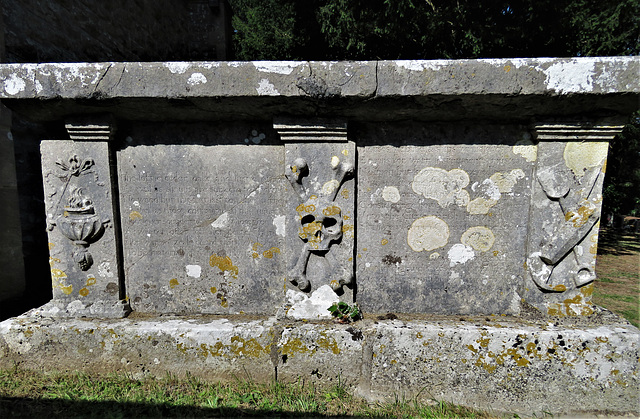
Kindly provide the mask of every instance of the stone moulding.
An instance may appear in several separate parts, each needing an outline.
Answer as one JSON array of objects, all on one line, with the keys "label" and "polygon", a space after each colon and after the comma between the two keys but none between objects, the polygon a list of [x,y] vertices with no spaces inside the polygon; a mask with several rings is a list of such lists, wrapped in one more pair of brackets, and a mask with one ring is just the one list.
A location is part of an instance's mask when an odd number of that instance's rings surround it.
[{"label": "stone moulding", "polygon": [[[40,139],[47,220],[60,225],[61,200],[69,194],[58,182],[62,158],[75,172],[95,170],[94,176],[71,176],[79,209],[90,228],[60,227],[48,231],[54,300],[50,304],[0,323],[0,365],[102,372],[123,369],[139,376],[189,372],[210,379],[231,379],[248,371],[259,381],[308,379],[329,386],[340,377],[355,393],[374,400],[396,394],[425,396],[497,411],[571,413],[602,410],[638,413],[638,329],[590,303],[607,144],[638,106],[640,57],[610,57],[435,61],[76,63],[0,64],[0,98],[10,109],[38,125],[53,122],[65,127],[69,138]],[[367,320],[350,326],[292,321],[328,317],[326,308],[336,300],[359,303]],[[415,316],[413,321],[372,321],[376,312]],[[457,321],[463,316],[482,316],[482,320]],[[92,252],[75,252],[77,247],[90,246]]]},{"label": "stone moulding", "polygon": [[[92,104],[100,104],[100,112],[128,119],[183,120],[244,118],[270,120],[276,115],[335,116],[374,120],[394,120],[411,118],[419,120],[504,119],[527,121],[539,115],[583,115],[602,111],[626,114],[637,107],[639,57],[606,57],[602,58],[559,58],[413,61],[309,62],[250,62],[80,63],[0,64],[0,96],[12,109],[27,108],[32,119],[51,120],[95,110]],[[312,76],[324,83],[332,93],[329,97],[315,95],[299,87],[299,79]],[[32,105],[55,100],[56,107],[41,108]],[[412,98],[411,105],[407,102],[401,98]]]}]

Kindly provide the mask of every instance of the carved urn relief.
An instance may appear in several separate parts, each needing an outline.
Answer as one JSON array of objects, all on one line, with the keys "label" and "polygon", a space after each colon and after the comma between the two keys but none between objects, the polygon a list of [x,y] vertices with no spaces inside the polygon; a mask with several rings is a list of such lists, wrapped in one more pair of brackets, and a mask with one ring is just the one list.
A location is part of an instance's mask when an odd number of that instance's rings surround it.
[{"label": "carved urn relief", "polygon": [[110,220],[102,220],[95,212],[94,207],[90,198],[83,194],[82,188],[73,187],[70,193],[68,203],[62,215],[57,218],[55,223],[59,228],[62,234],[74,243],[78,248],[73,254],[73,259],[83,271],[89,270],[93,263],[93,259],[88,250],[89,245],[99,239],[102,235],[104,231],[104,227]]},{"label": "carved urn relief", "polygon": [[[63,183],[60,200],[64,199],[65,193],[69,190],[67,202],[61,213],[54,221],[50,221],[49,230],[56,226],[65,237],[73,242],[78,247],[73,253],[73,259],[83,272],[90,269],[93,264],[93,259],[88,250],[89,246],[96,241],[103,235],[105,227],[111,220],[100,218],[95,209],[91,198],[85,193],[81,187],[74,185],[70,186],[72,179],[91,172],[94,162],[93,158],[79,159],[77,155],[74,155],[65,162],[59,160],[55,163],[64,173],[58,176]],[[57,208],[61,208],[59,202]]]}]

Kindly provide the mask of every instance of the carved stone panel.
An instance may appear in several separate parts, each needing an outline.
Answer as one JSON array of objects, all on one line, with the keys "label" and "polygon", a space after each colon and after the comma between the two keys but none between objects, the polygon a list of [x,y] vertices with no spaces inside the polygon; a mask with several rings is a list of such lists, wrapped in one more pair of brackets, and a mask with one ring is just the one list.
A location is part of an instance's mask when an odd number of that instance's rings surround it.
[{"label": "carved stone panel", "polygon": [[155,124],[138,124],[125,141],[125,146],[118,154],[118,164],[127,291],[132,310],[145,313],[210,314],[274,314],[282,302],[285,288],[284,252],[285,244],[285,212],[283,194],[287,183],[282,170],[283,150],[273,132],[262,127],[242,125],[224,126],[166,124],[160,135]]},{"label": "carved stone panel", "polygon": [[444,314],[468,314],[519,313],[521,298],[518,292],[524,278],[523,267],[529,209],[530,186],[535,153],[529,134],[520,126],[468,126],[448,127],[418,124],[396,124],[383,126],[361,126],[355,134],[358,145],[358,239],[356,253],[358,288],[357,299],[365,312],[392,313],[398,312]]},{"label": "carved stone panel", "polygon": [[587,127],[579,125],[541,124],[535,127],[535,134],[539,141],[537,165],[532,186],[532,198],[529,239],[527,247],[526,276],[524,299],[548,315],[587,315],[593,312],[591,297],[593,290],[593,282],[596,278],[595,266],[604,174],[609,140],[622,128],[618,126]]},{"label": "carved stone panel", "polygon": [[[275,125],[285,143],[285,175],[289,183],[287,194],[287,278],[291,286],[288,296],[291,301],[319,298],[325,306],[318,308],[320,317],[330,316],[327,310],[331,303],[339,300],[352,301],[355,284],[353,254],[355,235],[355,144],[346,140],[346,123],[343,128],[323,122],[315,125],[294,123]],[[294,304],[291,314],[299,308]]]},{"label": "carved stone panel", "polygon": [[121,300],[121,284],[117,237],[114,221],[114,206],[112,188],[112,176],[107,141],[42,141],[41,148],[46,211],[53,293],[53,301],[41,309],[51,315],[119,317],[126,313],[126,306]]}]

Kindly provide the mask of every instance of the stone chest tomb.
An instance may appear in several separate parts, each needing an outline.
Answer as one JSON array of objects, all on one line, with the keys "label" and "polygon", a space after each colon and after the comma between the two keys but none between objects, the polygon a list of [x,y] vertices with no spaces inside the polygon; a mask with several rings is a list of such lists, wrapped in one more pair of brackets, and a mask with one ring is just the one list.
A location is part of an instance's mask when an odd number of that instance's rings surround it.
[{"label": "stone chest tomb", "polygon": [[[104,366],[131,350],[157,354],[133,370],[153,373],[185,364],[207,376],[231,375],[241,365],[254,365],[259,377],[294,377],[318,363],[365,395],[396,391],[414,392],[441,373],[432,363],[450,349],[460,374],[477,384],[440,390],[439,397],[452,399],[457,390],[470,405],[526,411],[563,411],[566,390],[542,403],[534,394],[548,383],[541,378],[515,397],[477,387],[498,368],[497,388],[510,393],[507,376],[529,364],[538,374],[567,360],[555,355],[553,340],[563,333],[609,354],[625,348],[629,358],[617,358],[626,386],[612,384],[615,378],[585,358],[590,373],[574,372],[548,379],[569,389],[587,375],[610,389],[610,395],[628,400],[628,387],[637,388],[637,330],[630,325],[602,326],[603,311],[591,303],[607,146],[638,104],[640,62],[635,58],[466,61],[38,64],[0,66],[6,105],[36,122],[65,127],[40,141],[53,292],[53,301],[4,326],[9,336],[36,318],[85,329],[95,318],[116,326],[108,328],[131,344],[101,355]],[[330,318],[327,307],[338,301],[357,302],[367,318],[357,332],[340,325],[295,322]],[[513,322],[490,330],[474,323],[456,324],[460,316],[506,318]],[[514,348],[519,336],[528,336],[540,357]],[[413,321],[370,322],[377,314],[408,315]],[[559,334],[546,328],[550,318],[573,324]],[[4,360],[16,358],[14,343],[7,336]],[[164,343],[145,348],[144,339]]]}]

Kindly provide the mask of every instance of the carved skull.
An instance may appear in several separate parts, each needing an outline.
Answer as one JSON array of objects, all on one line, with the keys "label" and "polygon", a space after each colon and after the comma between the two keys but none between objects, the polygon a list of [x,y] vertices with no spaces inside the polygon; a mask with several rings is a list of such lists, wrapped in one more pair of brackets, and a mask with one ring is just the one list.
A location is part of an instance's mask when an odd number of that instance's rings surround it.
[{"label": "carved skull", "polygon": [[342,239],[343,231],[343,219],[341,213],[341,208],[334,202],[312,195],[306,202],[297,208],[300,220],[299,236],[303,241],[309,245],[309,250],[314,253],[323,253],[329,250],[332,243],[337,243]]}]

